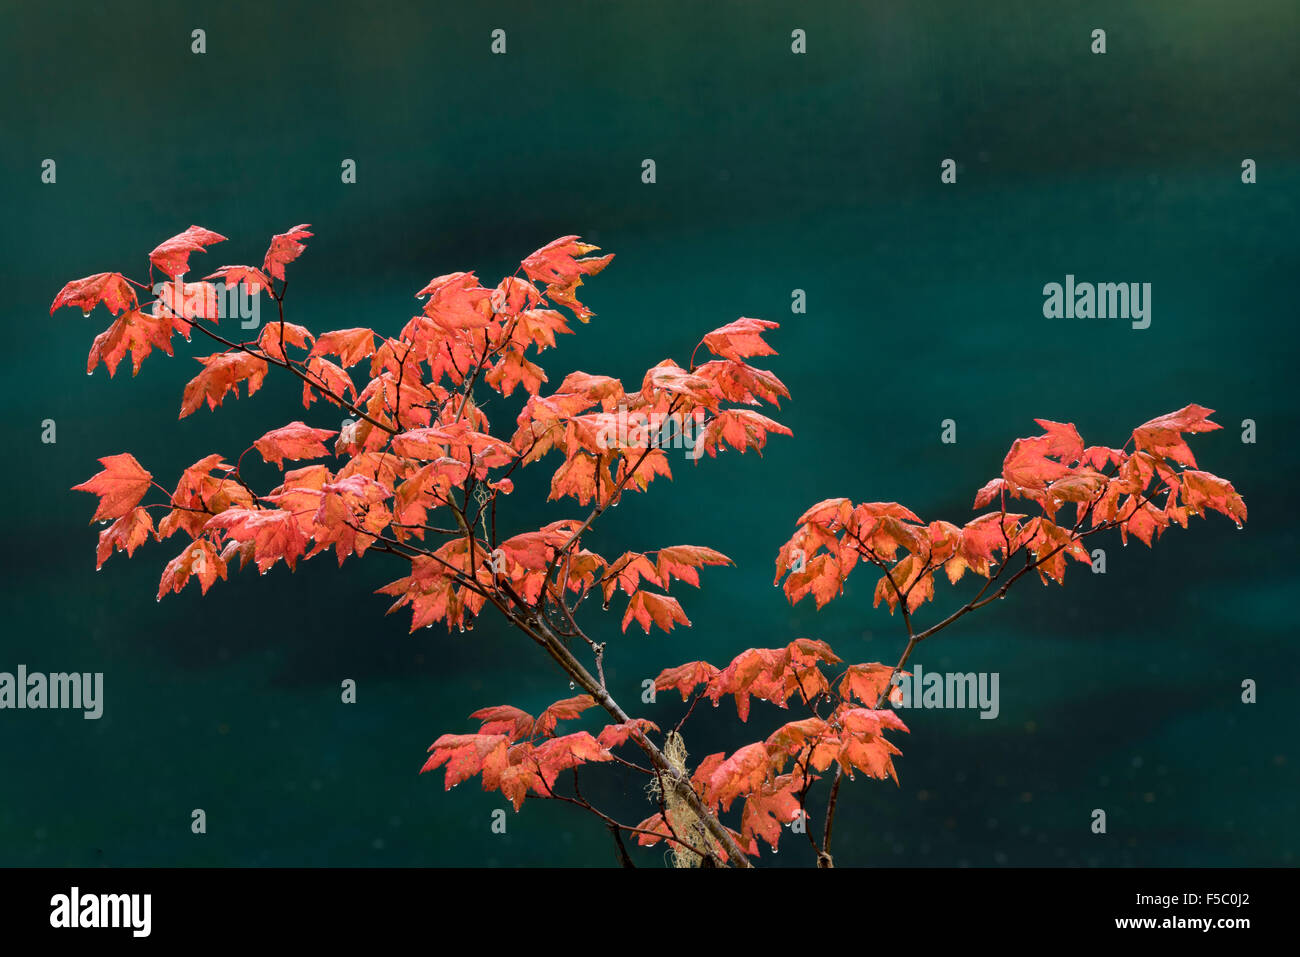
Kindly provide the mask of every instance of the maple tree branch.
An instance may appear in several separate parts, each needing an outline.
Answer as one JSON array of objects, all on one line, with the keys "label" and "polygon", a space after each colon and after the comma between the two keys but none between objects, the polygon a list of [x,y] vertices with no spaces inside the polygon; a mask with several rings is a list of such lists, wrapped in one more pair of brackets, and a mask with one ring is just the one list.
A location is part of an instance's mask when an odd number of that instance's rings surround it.
[{"label": "maple tree branch", "polygon": [[830,868],[834,866],[830,851],[833,826],[843,771],[841,766],[837,761],[829,796],[825,820],[822,845],[818,853],[818,868]]},{"label": "maple tree branch", "polygon": [[622,867],[629,869],[635,868],[635,864],[632,862],[622,838],[619,826],[607,823],[607,827],[616,845],[617,853]]},{"label": "maple tree branch", "polygon": [[980,594],[940,622],[916,635],[918,643],[946,628],[969,612],[983,607],[1004,596],[1011,586],[1028,572],[1036,569],[1064,549],[1088,536],[1121,526],[1130,519],[1166,486],[1148,492],[1133,508],[1127,518],[1115,519],[1080,531],[1080,526],[1100,500],[1100,496],[1093,501],[1085,512],[1079,516],[1071,532],[1071,538],[1035,560],[1018,571],[993,594],[981,599],[983,593],[1009,564],[1011,558],[1023,550],[1022,546],[1005,555],[997,573],[989,579]]},{"label": "maple tree branch", "polygon": [[620,757],[611,751],[610,756],[615,762],[622,765],[627,768],[649,776],[656,776],[654,771]]},{"label": "maple tree branch", "polygon": [[[1058,553],[1087,535],[1123,524],[1123,520],[1109,522],[1081,532],[1080,528],[1104,496],[1104,490],[1091,500],[1086,509],[1080,509],[1068,540],[1020,569],[993,594],[985,598],[985,593],[1001,576],[1014,556],[1021,548],[1013,547],[1006,529],[1006,492],[1003,488],[999,525],[1004,541],[1003,559],[996,572],[987,577],[979,592],[959,609],[937,624],[918,633],[914,629],[907,607],[906,596],[933,565],[933,549],[928,555],[925,567],[905,593],[899,587],[889,567],[861,538],[856,531],[846,530],[873,564],[881,568],[896,595],[908,637],[908,642],[874,704],[876,711],[882,708],[892,689],[894,680],[906,665],[919,643],[947,627],[965,615],[1003,597],[1012,585],[1027,573],[1039,567]],[[826,813],[822,847],[818,859],[818,867],[833,867],[829,849],[843,768],[837,764],[835,770]],[[1155,489],[1134,507],[1128,518],[1136,514],[1159,490]]]},{"label": "maple tree branch", "polygon": [[[1163,489],[1158,487],[1145,495],[1134,507],[1127,518],[1109,521],[1081,531],[1081,527],[1104,496],[1104,489],[1091,500],[1086,509],[1080,509],[1067,541],[1055,547],[1046,554],[1037,556],[1009,578],[994,594],[984,597],[989,588],[998,581],[1014,556],[1025,547],[1013,547],[1006,529],[1006,491],[1002,490],[1000,527],[1005,545],[997,571],[988,577],[978,593],[959,609],[938,623],[918,633],[914,630],[906,605],[906,595],[902,592],[885,562],[853,531],[849,533],[873,563],[881,568],[897,596],[908,636],[908,643],[874,704],[876,710],[882,708],[892,688],[895,677],[906,665],[919,643],[946,628],[965,615],[1003,597],[1014,583],[1029,572],[1038,568],[1061,551],[1091,534],[1123,525]],[[822,847],[818,859],[818,867],[833,867],[829,852],[834,820],[843,769],[837,763],[835,770],[826,813]],[[932,550],[925,568],[909,588],[908,592],[932,566]],[[1165,479],[1162,488],[1173,490]]]},{"label": "maple tree branch", "polygon": [[[414,346],[414,343],[408,343],[407,348],[399,363],[399,373],[395,391],[395,407],[393,411],[394,422],[399,432],[403,430],[400,418],[401,396],[402,387],[405,374],[407,361]],[[280,330],[283,331],[283,323]]]},{"label": "maple tree branch", "polygon": [[280,355],[287,360],[287,354],[285,350],[284,335],[285,326],[283,301],[285,293],[287,289],[287,277],[282,283],[281,288],[278,294],[274,291],[274,286],[271,287],[271,293],[276,302],[279,319],[279,345]]},{"label": "maple tree branch", "polygon": [[429,525],[405,523],[394,521],[390,521],[388,524],[393,527],[397,528],[426,531],[438,534],[457,536],[461,534],[460,529],[443,528]]},{"label": "maple tree branch", "polygon": [[674,731],[680,733],[680,731],[695,709],[696,705],[705,697],[705,689],[694,694],[686,711],[676,725]]}]

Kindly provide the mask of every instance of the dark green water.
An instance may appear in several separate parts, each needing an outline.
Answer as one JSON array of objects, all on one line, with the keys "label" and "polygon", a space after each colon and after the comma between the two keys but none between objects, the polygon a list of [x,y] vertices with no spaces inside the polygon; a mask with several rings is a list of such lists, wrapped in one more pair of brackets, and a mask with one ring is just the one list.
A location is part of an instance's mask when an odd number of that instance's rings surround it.
[{"label": "dark green water", "polygon": [[[695,627],[646,638],[596,613],[588,623],[611,643],[610,684],[632,702],[642,679],[668,665],[816,636],[853,660],[894,660],[901,647],[899,621],[872,609],[866,576],[819,614],[771,588],[772,559],[801,510],[825,496],[902,501],[927,518],[967,519],[972,495],[1037,416],[1075,422],[1089,441],[1116,445],[1139,422],[1193,401],[1214,408],[1225,430],[1193,439],[1198,462],[1235,482],[1251,507],[1245,532],[1217,518],[1171,533],[1152,551],[1107,540],[1108,574],[1073,571],[1065,590],[1028,584],[921,649],[922,668],[1000,673],[1001,717],[982,722],[973,711],[911,712],[897,787],[864,780],[845,790],[835,845],[841,863],[927,865],[1238,865],[1295,863],[1296,821],[1293,480],[1300,423],[1294,392],[1299,162],[1297,9],[1293,3],[926,4],[862,4],[496,5],[484,11],[422,5],[117,5],[114,11],[56,4],[14,11],[0,43],[5,289],[5,580],[0,669],[104,671],[107,705],[99,722],[72,712],[0,711],[0,865],[612,864],[604,828],[538,801],[490,834],[497,797],[416,774],[428,743],[482,705],[509,702],[534,711],[569,692],[532,647],[487,619],[464,636],[407,629],[373,590],[401,572],[381,555],[339,570],[326,560],[153,601],[172,541],[95,569],[91,497],[69,491],[105,455],[129,449],[164,483],[209,451],[235,454],[268,428],[294,418],[337,428],[335,413],[297,406],[297,389],[273,378],[258,396],[176,421],[193,349],[149,357],[137,378],[83,375],[86,351],[107,314],[45,313],[64,280],[112,268],[140,276],[148,249],[194,222],[232,237],[200,263],[256,262],[270,234],[310,221],[317,236],[290,272],[289,317],[316,330],[361,324],[394,334],[429,277],[466,267],[494,280],[551,237],[578,232],[618,256],[586,289],[599,317],[545,361],[553,386],[572,368],[621,376],[629,384],[665,355],[683,362],[701,333],[743,314],[782,320],[771,365],[795,395],[778,416],[795,431],[765,453],[675,466],[676,479],[610,513],[591,545],[601,552],[691,542],[716,546],[737,561],[682,599]],[[1152,325],[1043,319],[1041,287],[1065,278],[1152,283]],[[779,713],[759,706],[746,729],[723,707],[686,727],[694,758],[766,735]],[[633,821],[652,812],[631,783],[590,774],[588,788]],[[518,531],[577,512],[554,505],[510,516]],[[807,845],[791,840],[774,863],[808,863]],[[940,585],[933,621],[966,594]],[[645,715],[674,721],[680,709],[665,695]],[[487,53],[494,27],[508,30],[508,55]],[[339,704],[341,679],[358,680],[358,704]],[[939,183],[942,158],[958,159],[958,184]],[[1091,809],[1108,811],[1109,834],[1089,833]],[[1259,704],[1240,704],[1242,679],[1259,681]],[[190,809],[206,809],[208,834],[190,834]],[[807,30],[808,55],[790,54],[792,28]],[[1107,54],[1088,52],[1092,28],[1107,29]],[[357,160],[358,183],[339,183],[341,159]],[[793,288],[807,290],[808,314],[790,315]],[[1258,161],[1258,184],[1239,182],[1244,157]],[[207,54],[188,52],[193,28],[207,30]],[[958,443],[939,443],[944,418],[957,420]],[[57,160],[57,184],[40,183],[42,159]],[[41,420],[57,421],[57,444],[40,443]],[[645,157],[657,160],[657,184],[639,181]],[[1258,424],[1257,444],[1239,441],[1245,418]]]}]

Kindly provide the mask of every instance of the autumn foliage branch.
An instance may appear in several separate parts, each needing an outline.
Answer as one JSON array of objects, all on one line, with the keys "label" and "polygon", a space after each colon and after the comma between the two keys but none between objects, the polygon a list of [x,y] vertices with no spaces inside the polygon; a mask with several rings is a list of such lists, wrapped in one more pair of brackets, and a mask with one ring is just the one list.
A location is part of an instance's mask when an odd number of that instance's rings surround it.
[{"label": "autumn foliage branch", "polygon": [[[112,377],[129,351],[134,372],[154,348],[172,355],[175,335],[199,334],[221,346],[183,390],[180,417],[258,390],[272,366],[300,379],[304,408],[323,399],[351,417],[339,432],[295,422],[270,430],[230,462],[215,452],[188,467],[169,491],[127,452],[102,458],[103,471],[75,488],[98,495],[99,560],[181,532],[189,541],[163,570],[158,599],[196,579],[204,595],[236,559],[263,572],[332,550],[340,564],[374,549],[404,561],[406,574],[378,590],[411,612],[411,631],[440,622],[464,631],[488,605],[544,651],[580,692],[533,715],[508,705],[477,710],[477,731],[438,737],[422,770],[444,767],[447,788],[476,775],[519,808],[529,795],[573,805],[597,817],[613,836],[621,863],[632,864],[623,836],[641,845],[667,844],[678,866],[747,866],[761,839],[777,849],[784,825],[808,816],[808,793],[827,771],[832,776],[820,842],[806,830],[820,866],[831,866],[830,840],[842,776],[897,777],[888,731],[908,731],[885,701],[917,644],[998,597],[1030,573],[1061,583],[1067,559],[1089,561],[1083,538],[1112,528],[1150,544],[1170,525],[1214,509],[1243,522],[1246,507],[1229,482],[1198,470],[1182,435],[1216,429],[1207,409],[1191,406],[1138,427],[1123,448],[1086,447],[1072,425],[1039,420],[1045,434],[1015,441],[999,476],[979,491],[974,507],[999,506],[963,525],[923,521],[902,505],[831,499],[809,508],[777,557],[777,580],[792,603],[810,595],[819,608],[837,596],[858,563],[876,567],[875,603],[900,610],[908,641],[897,664],[845,664],[826,643],[802,637],[779,649],[748,649],[722,669],[700,660],[662,671],[654,686],[679,691],[688,710],[670,732],[624,711],[605,684],[606,645],[579,623],[585,601],[597,595],[605,609],[622,593],[622,631],[635,621],[647,633],[690,624],[671,583],[700,584],[699,569],[732,562],[707,546],[678,545],[601,557],[582,542],[606,509],[672,472],[658,436],[662,422],[699,421],[697,448],[713,457],[725,448],[762,450],[769,434],[791,432],[752,407],[790,397],[779,378],[748,360],[776,353],[763,337],[778,324],[744,317],[704,335],[684,368],[668,359],[650,368],[634,392],[612,377],[573,372],[550,395],[541,395],[546,373],[534,359],[572,329],[559,306],[583,324],[592,318],[576,290],[613,259],[571,235],[525,257],[514,274],[487,288],[469,271],[438,276],[417,293],[423,308],[392,338],[361,327],[316,334],[285,319],[286,266],[302,255],[307,225],[274,236],[260,267],[225,266],[196,283],[184,282],[190,256],[225,238],[195,225],[152,250],[148,265],[168,277],[156,299],[141,302],[135,291],[154,289],[112,271],[67,283],[50,308],[105,306],[115,318],[92,344],[87,371],[104,362]],[[732,753],[708,755],[691,770],[681,730],[699,702],[727,697],[747,721],[752,697],[806,714]],[[497,517],[514,491],[513,474],[554,452],[563,460],[551,475],[549,500],[573,499],[586,515],[518,532]],[[645,778],[658,811],[636,824],[620,822],[582,796],[579,768],[610,763]],[[216,280],[275,302],[278,317],[247,342],[221,335]],[[985,579],[977,595],[940,622],[919,631],[912,620],[942,570],[953,584],[969,572]],[[254,451],[269,463],[334,458],[285,472],[280,485],[259,495],[244,478],[242,463]],[[510,432],[494,436],[479,390],[510,396],[521,386],[527,396]],[[596,730],[558,734],[558,726],[598,707],[613,721]],[[1012,499],[1025,500],[1037,515],[1007,511]],[[359,390],[352,370],[360,365],[367,381]],[[737,828],[722,821],[739,804]]]}]

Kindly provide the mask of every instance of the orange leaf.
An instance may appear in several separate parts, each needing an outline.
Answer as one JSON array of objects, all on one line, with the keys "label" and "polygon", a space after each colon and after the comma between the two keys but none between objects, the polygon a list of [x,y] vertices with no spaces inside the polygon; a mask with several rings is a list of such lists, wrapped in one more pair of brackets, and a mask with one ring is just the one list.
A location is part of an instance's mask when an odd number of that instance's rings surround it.
[{"label": "orange leaf", "polygon": [[681,694],[684,702],[699,684],[707,684],[721,672],[715,666],[703,661],[695,661],[662,671],[653,684],[656,690],[677,689]]},{"label": "orange leaf", "polygon": [[765,789],[749,795],[743,807],[741,824],[742,846],[762,838],[776,851],[782,832],[782,825],[797,821],[803,812],[795,793],[791,776],[784,776],[777,781],[780,786]]},{"label": "orange leaf", "polygon": [[270,245],[264,258],[263,270],[276,279],[285,280],[284,265],[298,258],[306,247],[299,240],[313,236],[307,229],[310,224],[302,224],[285,233],[273,236]]},{"label": "orange leaf", "polygon": [[1181,433],[1199,433],[1217,430],[1222,427],[1208,419],[1214,411],[1195,404],[1191,404],[1175,412],[1158,417],[1145,423],[1134,430],[1133,439],[1136,448],[1148,452],[1160,458],[1168,458],[1186,467],[1195,468],[1196,463],[1190,449],[1181,437]]},{"label": "orange leaf", "polygon": [[125,550],[130,558],[138,546],[154,534],[154,527],[152,518],[144,508],[135,507],[100,533],[96,569],[100,568],[115,550],[120,551]]},{"label": "orange leaf", "polygon": [[201,538],[192,543],[166,566],[160,581],[158,598],[169,592],[180,592],[191,577],[197,576],[200,583],[202,595],[206,593],[217,577],[226,578],[226,565],[211,541]]},{"label": "orange leaf", "polygon": [[635,731],[640,731],[643,735],[660,729],[653,721],[637,718],[621,723],[606,726],[597,737],[599,745],[607,750],[626,743],[629,738],[633,737]]},{"label": "orange leaf", "polygon": [[736,798],[760,788],[769,777],[769,758],[765,745],[759,741],[740,749],[716,767],[708,782],[710,800],[720,803],[725,812]]},{"label": "orange leaf", "polygon": [[634,618],[642,627],[647,635],[650,630],[651,621],[663,631],[672,631],[675,622],[688,626],[691,624],[677,600],[669,596],[655,594],[639,590],[630,599],[622,621],[622,629],[625,633],[629,624]]},{"label": "orange leaf", "polygon": [[469,717],[484,721],[479,733],[483,735],[505,734],[511,741],[531,737],[534,725],[534,719],[530,714],[512,706],[495,706],[474,711]]},{"label": "orange leaf", "polygon": [[309,354],[313,356],[337,355],[342,367],[347,368],[374,354],[375,350],[374,332],[367,328],[351,328],[326,332],[318,337]]},{"label": "orange leaf", "polygon": [[613,258],[612,254],[600,257],[591,257],[579,259],[574,257],[586,257],[588,253],[598,251],[599,247],[581,242],[575,234],[559,238],[532,253],[520,263],[527,276],[536,282],[566,284],[582,275],[592,275],[602,270]]},{"label": "orange leaf", "polygon": [[779,324],[773,321],[742,317],[735,321],[712,331],[703,337],[703,342],[714,354],[726,359],[740,361],[746,358],[759,355],[774,355],[777,351],[762,339],[763,331],[778,328]]},{"label": "orange leaf", "polygon": [[205,369],[185,386],[179,419],[194,413],[205,400],[210,410],[220,405],[226,393],[233,390],[238,398],[238,383],[246,381],[248,396],[258,391],[268,371],[268,364],[261,357],[240,351],[196,357]]},{"label": "orange leaf", "polygon": [[495,767],[498,773],[506,766],[508,737],[498,734],[446,734],[439,737],[428,749],[433,753],[421,769],[421,773],[433,770],[445,764],[445,786],[447,790],[474,775]]},{"label": "orange leaf", "polygon": [[874,708],[877,701],[888,687],[893,668],[879,662],[850,666],[838,685],[837,691],[841,698],[847,701],[852,697],[856,697],[865,704]]},{"label": "orange leaf", "polygon": [[313,336],[305,327],[290,323],[276,322],[266,323],[258,337],[258,346],[267,356],[285,362],[286,356],[281,346],[281,338],[284,343],[306,348]]},{"label": "orange leaf", "polygon": [[701,546],[682,545],[662,548],[657,552],[656,572],[660,583],[666,588],[671,577],[684,581],[693,586],[699,587],[699,580],[697,568],[706,565],[733,565],[733,561],[721,553],[709,548]]},{"label": "orange leaf", "polygon": [[307,540],[297,519],[292,513],[277,509],[249,509],[234,507],[223,511],[209,519],[204,527],[205,531],[223,530],[230,541],[241,543],[251,543],[251,553],[260,570],[264,572],[278,560],[283,559],[291,569],[295,567],[297,559],[306,551]]},{"label": "orange leaf", "polygon": [[271,282],[262,271],[254,267],[239,265],[228,265],[207,276],[202,277],[206,280],[221,279],[227,287],[235,287],[242,283],[254,296],[263,289],[271,290]]},{"label": "orange leaf", "polygon": [[[355,398],[356,392],[354,383],[346,371],[330,361],[314,355],[307,360],[307,375],[336,395],[346,398],[349,393]],[[319,394],[310,382],[304,382],[302,395],[304,407],[308,409]],[[340,404],[335,399],[325,396],[329,402],[336,405]]]},{"label": "orange leaf", "polygon": [[136,305],[136,294],[125,278],[118,272],[104,272],[68,282],[55,297],[50,308],[50,314],[62,306],[75,306],[80,308],[87,316],[93,308],[101,302],[115,315]]},{"label": "orange leaf", "polygon": [[173,326],[171,321],[164,317],[153,316],[132,308],[114,322],[103,332],[94,339],[88,359],[87,374],[91,373],[102,359],[112,377],[128,349],[132,355],[133,374],[137,373],[143,359],[157,346],[170,356],[173,351],[171,341]]},{"label": "orange leaf", "polygon": [[595,700],[589,695],[583,694],[555,702],[542,712],[535,723],[535,731],[543,735],[552,735],[558,721],[563,720],[573,720],[580,716],[582,712],[596,706]]},{"label": "orange leaf", "polygon": [[188,270],[188,259],[191,252],[204,251],[206,246],[225,241],[226,237],[204,228],[192,225],[182,233],[172,237],[157,246],[149,255],[150,262],[155,265],[170,277],[174,278]]},{"label": "orange leaf", "polygon": [[91,521],[120,518],[128,514],[139,502],[149,489],[152,479],[152,474],[142,468],[136,459],[127,452],[98,459],[105,468],[84,483],[74,486],[72,490],[85,491],[100,496],[100,501]]},{"label": "orange leaf", "polygon": [[325,456],[329,452],[323,444],[323,440],[338,433],[330,430],[312,428],[300,421],[296,421],[268,432],[254,442],[254,447],[262,454],[263,460],[280,466],[282,470],[284,459],[298,460]]}]

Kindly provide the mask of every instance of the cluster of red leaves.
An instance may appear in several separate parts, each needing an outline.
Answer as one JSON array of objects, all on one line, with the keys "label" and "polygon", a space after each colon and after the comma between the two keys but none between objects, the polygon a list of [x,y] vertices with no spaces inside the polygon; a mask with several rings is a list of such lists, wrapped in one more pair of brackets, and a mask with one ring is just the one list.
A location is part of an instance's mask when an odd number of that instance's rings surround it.
[{"label": "cluster of red leaves", "polygon": [[[149,288],[114,271],[67,283],[50,308],[106,306],[115,319],[91,346],[88,371],[103,361],[112,376],[129,350],[135,372],[154,348],[173,354],[173,335],[200,331],[226,348],[198,359],[203,368],[184,388],[180,416],[219,405],[242,384],[251,396],[274,365],[302,379],[304,408],[323,398],[356,416],[340,433],[294,422],[266,433],[249,447],[274,464],[335,456],[334,465],[312,464],[286,472],[279,487],[259,496],[246,484],[237,461],[210,454],[186,469],[170,493],[128,453],[102,458],[103,471],[76,488],[101,496],[94,519],[112,523],[100,534],[99,559],[181,531],[193,541],[164,570],[159,596],[197,577],[205,593],[234,556],[265,571],[280,560],[289,566],[333,548],[339,563],[377,544],[411,558],[410,573],[379,590],[412,610],[412,629],[440,620],[462,628],[493,593],[536,603],[545,595],[602,593],[605,605],[620,589],[628,600],[622,623],[667,629],[689,622],[677,599],[664,594],[673,578],[698,586],[698,567],[730,562],[711,548],[678,546],[606,559],[579,546],[586,523],[569,519],[496,542],[496,499],[513,492],[512,472],[557,450],[564,460],[552,474],[550,498],[607,508],[627,489],[644,490],[656,477],[672,477],[665,451],[646,430],[632,440],[624,416],[703,421],[702,448],[714,457],[722,446],[761,450],[769,433],[790,431],[750,407],[790,395],[777,376],[744,360],[775,352],[761,336],[778,324],[746,317],[708,333],[701,344],[718,358],[685,370],[669,359],[648,370],[639,389],[628,393],[618,379],[575,371],[549,396],[540,391],[548,376],[534,358],[572,330],[557,304],[585,324],[594,315],[575,295],[584,278],[599,272],[613,259],[573,236],[562,237],[524,258],[515,274],[488,288],[470,271],[437,276],[416,294],[423,307],[394,337],[357,327],[316,334],[283,319],[285,266],[303,254],[306,225],[273,237],[260,267],[227,265],[197,283],[183,283],[190,255],[226,238],[196,225],[157,246],[148,261],[171,278],[155,301],[140,304],[135,290]],[[281,311],[252,341],[234,342],[219,335],[217,279],[269,297]],[[472,391],[478,381],[506,397],[522,385],[528,396],[508,438],[496,438]],[[454,502],[463,521],[452,528],[435,528],[435,513]],[[141,505],[151,487],[168,494],[165,503]],[[367,373],[361,388],[353,376],[358,365]],[[155,524],[150,507],[165,511]],[[490,535],[481,519],[493,516]]]},{"label": "cluster of red leaves", "polygon": [[484,708],[469,715],[483,723],[476,734],[443,734],[429,748],[431,754],[420,773],[444,766],[446,790],[473,776],[481,774],[484,791],[500,791],[518,811],[529,792],[544,797],[555,797],[555,784],[560,773],[587,763],[613,761],[611,750],[625,743],[630,737],[659,729],[653,723],[642,718],[605,726],[595,737],[584,730],[556,737],[555,731],[558,721],[575,719],[597,704],[586,694],[555,702],[536,717],[510,705]]},{"label": "cluster of red leaves", "polygon": [[[763,740],[742,747],[730,756],[720,752],[704,758],[692,773],[692,783],[708,808],[724,812],[743,797],[738,843],[749,853],[757,855],[759,838],[777,849],[783,824],[790,824],[802,814],[807,788],[835,763],[852,779],[856,770],[872,778],[897,777],[891,758],[901,752],[884,735],[885,730],[909,730],[893,711],[875,707],[890,682],[891,668],[878,662],[849,666],[838,677],[829,679],[821,668],[843,663],[824,642],[800,638],[782,649],[747,649],[722,670],[700,660],[663,671],[654,683],[658,690],[678,689],[685,701],[700,687],[700,697],[717,704],[723,696],[733,696],[741,720],[748,720],[750,696],[784,708],[795,697],[813,712],[809,717],[785,723]],[[662,812],[641,823],[640,844],[653,844],[670,834]],[[830,703],[825,716],[815,712],[822,703]]]},{"label": "cluster of red leaves", "polygon": [[[800,638],[784,648],[746,650],[722,670],[701,660],[663,671],[655,681],[656,690],[678,690],[686,702],[699,688],[699,697],[717,704],[724,696],[733,696],[741,720],[748,720],[751,696],[785,708],[794,697],[811,709],[828,702],[827,713],[785,723],[764,740],[744,746],[729,757],[721,752],[703,758],[691,775],[691,785],[711,812],[725,812],[743,798],[736,840],[749,854],[757,854],[760,839],[777,848],[783,824],[791,824],[802,812],[805,792],[820,774],[837,763],[851,779],[856,771],[872,778],[898,778],[891,759],[901,751],[883,735],[886,730],[909,730],[893,711],[875,708],[888,685],[893,669],[880,663],[853,665],[829,680],[821,668],[843,663],[824,642]],[[433,753],[423,771],[446,765],[446,787],[481,773],[484,791],[500,790],[518,810],[528,793],[556,798],[555,783],[560,772],[587,763],[613,760],[612,750],[638,735],[659,730],[644,718],[605,727],[595,736],[583,731],[554,738],[555,721],[573,718],[596,703],[586,694],[554,704],[537,718],[511,706],[488,707],[470,716],[484,722],[476,734],[444,734],[429,748]],[[662,810],[634,827],[639,844],[649,846],[664,840],[678,840]]]},{"label": "cluster of red leaves", "polygon": [[[892,612],[902,600],[908,613],[934,597],[934,576],[941,568],[954,584],[968,571],[988,579],[1012,556],[1024,552],[1043,581],[1063,582],[1067,557],[1086,564],[1092,560],[1081,539],[1095,531],[1117,527],[1125,543],[1130,533],[1149,547],[1171,523],[1186,527],[1188,519],[1210,510],[1219,511],[1240,525],[1247,517],[1246,504],[1228,481],[1199,469],[1182,435],[1219,429],[1208,417],[1213,410],[1191,405],[1138,426],[1122,448],[1085,445],[1074,425],[1036,419],[1044,434],[1015,440],[1003,464],[1002,473],[979,490],[973,506],[978,509],[997,501],[1000,508],[980,515],[960,527],[945,521],[926,522],[898,503],[854,503],[844,498],[821,501],[799,517],[797,530],[777,555],[776,578],[792,603],[811,595],[819,608],[837,596],[858,560],[865,560],[884,572],[875,587],[874,604],[886,603]],[[1036,515],[1007,512],[1007,499],[1025,499],[1039,509]]]}]

